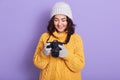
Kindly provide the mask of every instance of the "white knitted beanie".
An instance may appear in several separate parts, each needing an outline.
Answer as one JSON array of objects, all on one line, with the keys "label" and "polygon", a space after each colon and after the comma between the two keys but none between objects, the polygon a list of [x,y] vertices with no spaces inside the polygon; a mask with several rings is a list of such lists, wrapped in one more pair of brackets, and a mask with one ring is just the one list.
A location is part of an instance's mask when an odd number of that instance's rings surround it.
[{"label": "white knitted beanie", "polygon": [[58,14],[62,14],[68,16],[70,19],[74,18],[72,16],[72,12],[70,7],[67,3],[63,2],[58,2],[53,6],[51,14],[51,19],[54,15]]}]

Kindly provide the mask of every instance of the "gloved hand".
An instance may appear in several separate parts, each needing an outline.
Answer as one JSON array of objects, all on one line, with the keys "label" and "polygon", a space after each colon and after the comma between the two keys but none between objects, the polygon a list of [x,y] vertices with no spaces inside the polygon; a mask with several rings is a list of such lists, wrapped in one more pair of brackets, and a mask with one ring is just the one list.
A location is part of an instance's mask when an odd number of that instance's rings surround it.
[{"label": "gloved hand", "polygon": [[61,49],[59,52],[59,57],[63,58],[67,55],[67,51],[64,45],[58,45]]},{"label": "gloved hand", "polygon": [[50,45],[50,43],[46,43],[44,47],[44,51],[43,49],[44,54],[48,56],[48,54],[49,56],[51,52],[51,48],[47,48],[48,45]]}]

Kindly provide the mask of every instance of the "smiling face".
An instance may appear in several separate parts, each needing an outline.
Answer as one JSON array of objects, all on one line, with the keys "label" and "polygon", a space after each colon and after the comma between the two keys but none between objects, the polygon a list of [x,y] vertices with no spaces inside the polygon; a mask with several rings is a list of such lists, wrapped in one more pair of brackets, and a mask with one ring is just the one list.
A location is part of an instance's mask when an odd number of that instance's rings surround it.
[{"label": "smiling face", "polygon": [[60,32],[64,32],[67,27],[67,17],[66,16],[61,14],[56,14],[58,15],[55,15],[54,19],[54,23],[55,29],[58,31],[56,32],[62,33]]}]

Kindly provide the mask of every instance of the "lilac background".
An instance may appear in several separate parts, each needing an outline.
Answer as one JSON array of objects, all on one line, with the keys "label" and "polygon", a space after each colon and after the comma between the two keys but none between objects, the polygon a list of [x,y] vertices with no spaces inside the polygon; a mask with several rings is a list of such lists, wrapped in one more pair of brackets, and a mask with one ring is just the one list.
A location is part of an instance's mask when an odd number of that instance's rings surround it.
[{"label": "lilac background", "polygon": [[[48,23],[50,11],[51,8],[56,1],[63,1],[61,0],[0,0],[0,80],[38,80],[39,75],[39,71],[33,64],[32,60],[34,53],[39,37],[46,29]],[[120,1],[118,0],[65,0],[71,5],[72,11],[73,9],[74,22],[77,26],[76,27],[76,32],[81,35],[83,40],[84,46],[85,55],[86,63],[85,67],[82,72],[83,80],[120,80],[120,27],[120,4],[119,6]]]}]

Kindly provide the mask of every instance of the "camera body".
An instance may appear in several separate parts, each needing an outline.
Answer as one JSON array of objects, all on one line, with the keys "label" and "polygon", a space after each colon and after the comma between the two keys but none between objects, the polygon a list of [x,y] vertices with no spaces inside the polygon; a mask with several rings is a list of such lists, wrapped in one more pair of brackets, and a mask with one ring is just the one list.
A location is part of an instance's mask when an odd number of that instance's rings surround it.
[{"label": "camera body", "polygon": [[52,48],[51,51],[51,55],[54,57],[58,57],[59,55],[59,51],[62,50],[58,45],[62,45],[64,43],[57,41],[59,40],[55,40],[49,43],[51,44],[46,47],[48,48]]}]

